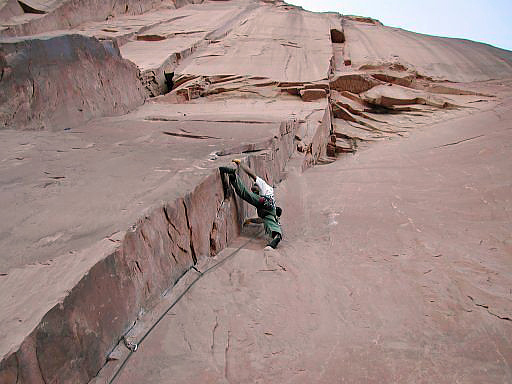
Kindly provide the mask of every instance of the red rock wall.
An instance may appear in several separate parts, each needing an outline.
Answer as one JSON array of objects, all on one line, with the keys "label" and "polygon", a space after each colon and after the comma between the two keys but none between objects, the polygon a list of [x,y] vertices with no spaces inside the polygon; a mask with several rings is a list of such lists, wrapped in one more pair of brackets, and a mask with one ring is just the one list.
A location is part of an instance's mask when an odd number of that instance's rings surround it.
[{"label": "red rock wall", "polygon": [[54,37],[44,37],[25,40],[13,39],[0,43],[0,85],[2,89],[0,96],[0,128],[42,130],[40,129],[58,130],[78,125],[92,118],[125,113],[143,103],[145,98],[145,93],[139,77],[139,70],[134,64],[121,58],[116,45],[104,45],[96,39],[78,35],[62,35]]},{"label": "red rock wall", "polygon": [[[41,33],[54,30],[62,30],[72,28],[89,21],[101,21],[111,17],[128,14],[129,15],[138,15],[160,6],[175,6],[176,1],[158,0],[63,0],[56,8],[41,17],[35,18],[25,23],[11,25],[6,29],[0,32],[0,36],[24,36]],[[192,1],[180,1],[184,3],[189,3]]]},{"label": "red rock wall", "polygon": [[[61,302],[46,314],[39,324],[19,348],[0,362],[0,383],[52,383],[57,382],[86,383],[95,376],[106,361],[108,355],[137,320],[138,315],[152,308],[164,292],[174,285],[197,261],[214,255],[225,247],[239,232],[240,225],[245,217],[245,205],[232,195],[225,200],[220,175],[216,170],[183,198],[156,208],[143,217],[122,236],[109,240],[120,244],[114,250],[92,268]],[[273,138],[270,149],[265,153],[248,157],[248,164],[272,183],[277,183],[282,179],[285,166],[294,150],[294,136],[298,122],[288,122],[281,125],[279,134]]]}]

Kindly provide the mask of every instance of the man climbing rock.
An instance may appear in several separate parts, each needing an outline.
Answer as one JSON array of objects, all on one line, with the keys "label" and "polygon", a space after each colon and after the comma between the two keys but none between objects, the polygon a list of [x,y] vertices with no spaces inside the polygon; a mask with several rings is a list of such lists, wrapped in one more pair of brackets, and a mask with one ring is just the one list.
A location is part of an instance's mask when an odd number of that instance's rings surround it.
[{"label": "man climbing rock", "polygon": [[[255,219],[247,219],[246,223],[252,222],[253,223],[262,222],[266,233],[271,239],[267,245],[275,249],[282,238],[282,231],[279,223],[278,212],[282,210],[278,207],[276,208],[274,197],[273,188],[267,184],[264,180],[259,177],[249,168],[242,164],[238,158],[232,161],[237,164],[237,169],[226,167],[219,167],[221,175],[228,174],[230,183],[233,187],[236,193],[244,200],[256,207],[259,220]],[[245,185],[239,175],[239,169],[241,169],[249,175],[254,181],[250,192]]]}]

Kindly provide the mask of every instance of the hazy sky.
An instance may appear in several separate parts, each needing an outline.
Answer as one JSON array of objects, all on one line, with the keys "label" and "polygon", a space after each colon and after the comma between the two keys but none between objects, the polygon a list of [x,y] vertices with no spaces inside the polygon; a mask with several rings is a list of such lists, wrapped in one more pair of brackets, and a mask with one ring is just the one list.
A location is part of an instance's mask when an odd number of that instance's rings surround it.
[{"label": "hazy sky", "polygon": [[308,10],[315,11],[334,11],[344,14],[353,14],[371,17],[380,20],[384,25],[403,28],[408,30],[432,35],[463,38],[487,43],[505,49],[512,50],[512,0],[355,0],[285,0],[289,3],[299,5]]}]

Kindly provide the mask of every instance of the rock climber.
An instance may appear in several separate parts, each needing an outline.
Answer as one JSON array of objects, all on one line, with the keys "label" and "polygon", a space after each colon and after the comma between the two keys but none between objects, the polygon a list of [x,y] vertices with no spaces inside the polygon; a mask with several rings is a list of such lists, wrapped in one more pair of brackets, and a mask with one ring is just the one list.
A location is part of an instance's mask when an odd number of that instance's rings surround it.
[{"label": "rock climber", "polygon": [[[221,175],[228,174],[230,182],[236,192],[239,196],[257,209],[258,218],[247,219],[244,224],[253,223],[263,223],[266,233],[271,239],[268,244],[271,248],[276,248],[282,238],[282,232],[278,217],[280,216],[282,211],[280,207],[276,207],[273,188],[267,184],[264,180],[256,175],[251,169],[246,166],[237,158],[232,161],[237,165],[237,169],[226,167],[219,167]],[[254,180],[254,183],[249,191],[239,176],[240,168],[250,177]]]}]

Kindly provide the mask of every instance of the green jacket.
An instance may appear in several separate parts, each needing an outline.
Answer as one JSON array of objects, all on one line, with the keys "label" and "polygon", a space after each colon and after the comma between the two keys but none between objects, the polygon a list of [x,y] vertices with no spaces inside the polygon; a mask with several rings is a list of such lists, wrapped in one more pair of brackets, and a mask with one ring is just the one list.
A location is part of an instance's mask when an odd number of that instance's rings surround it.
[{"label": "green jacket", "polygon": [[272,232],[276,232],[282,235],[281,228],[276,213],[275,204],[270,203],[268,199],[258,195],[248,190],[239,176],[237,174],[235,178],[230,177],[230,181],[236,193],[244,200],[255,207],[256,207],[258,216],[263,220],[265,231],[268,235],[272,235]]}]

